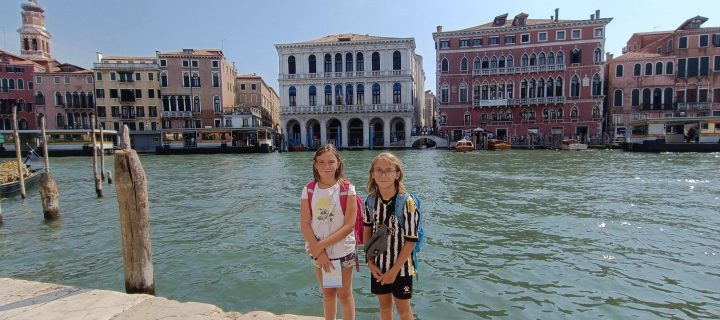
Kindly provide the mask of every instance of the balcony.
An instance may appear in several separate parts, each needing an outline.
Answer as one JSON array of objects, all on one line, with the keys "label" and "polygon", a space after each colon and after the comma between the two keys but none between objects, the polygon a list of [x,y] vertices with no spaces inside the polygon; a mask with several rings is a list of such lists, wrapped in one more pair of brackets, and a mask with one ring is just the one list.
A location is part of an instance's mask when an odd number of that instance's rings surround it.
[{"label": "balcony", "polygon": [[161,117],[166,118],[188,118],[192,117],[192,112],[190,111],[164,111],[161,113]]},{"label": "balcony", "polygon": [[709,102],[694,102],[690,103],[677,103],[679,112],[680,111],[695,110],[707,110],[711,109],[711,103]]},{"label": "balcony", "polygon": [[94,63],[93,69],[126,70],[149,70],[158,69],[159,67],[157,63]]},{"label": "balcony", "polygon": [[483,107],[502,106],[507,106],[508,104],[508,99],[498,99],[494,100],[473,100],[473,107]]},{"label": "balcony", "polygon": [[540,72],[561,71],[566,69],[565,65],[541,65],[539,66],[525,66],[517,67],[495,68],[488,68],[476,69],[472,70],[472,75],[475,76],[500,75],[516,74],[521,73],[536,73]]},{"label": "balcony", "polygon": [[377,105],[346,105],[324,106],[290,106],[282,107],[281,114],[287,115],[296,114],[325,114],[348,113],[366,113],[389,112],[414,112],[414,108],[412,104],[379,104]]}]

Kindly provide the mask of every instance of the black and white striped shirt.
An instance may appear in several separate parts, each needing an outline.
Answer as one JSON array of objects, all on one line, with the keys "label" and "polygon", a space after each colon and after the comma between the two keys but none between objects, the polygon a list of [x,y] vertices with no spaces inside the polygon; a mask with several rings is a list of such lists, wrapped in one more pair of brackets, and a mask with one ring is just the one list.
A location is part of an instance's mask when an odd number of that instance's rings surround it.
[{"label": "black and white striped shirt", "polygon": [[[366,206],[363,221],[365,226],[371,227],[374,233],[377,225],[384,224],[388,226],[388,246],[386,251],[374,258],[374,262],[379,268],[382,273],[389,271],[395,263],[405,242],[418,242],[418,225],[419,215],[417,207],[414,203],[412,197],[407,197],[403,214],[404,220],[404,226],[401,228],[398,220],[395,214],[395,205],[397,195],[388,200],[384,200],[380,197],[377,198],[374,210],[369,210]],[[415,270],[411,255],[399,272],[398,276],[410,276],[415,275]]]}]

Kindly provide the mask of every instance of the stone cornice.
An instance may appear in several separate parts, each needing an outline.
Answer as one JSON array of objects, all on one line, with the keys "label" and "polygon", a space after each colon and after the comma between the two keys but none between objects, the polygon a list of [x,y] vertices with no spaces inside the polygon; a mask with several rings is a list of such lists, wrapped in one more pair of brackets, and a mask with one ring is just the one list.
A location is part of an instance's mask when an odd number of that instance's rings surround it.
[{"label": "stone cornice", "polygon": [[352,41],[342,42],[303,42],[297,43],[279,44],[275,44],[276,49],[290,49],[307,48],[330,47],[355,46],[364,45],[384,45],[398,43],[407,43],[411,44],[413,49],[415,48],[415,42],[414,38],[397,38],[393,39],[371,40]]},{"label": "stone cornice", "polygon": [[593,25],[604,26],[611,22],[612,18],[600,18],[602,19],[588,20],[562,21],[546,24],[530,25],[514,27],[487,27],[486,29],[470,30],[463,31],[461,30],[441,32],[433,32],[433,38],[436,39],[439,37],[455,37],[462,36],[485,35],[490,35],[521,32],[526,31],[533,31],[546,30],[558,28],[565,28],[577,26],[588,26]]}]

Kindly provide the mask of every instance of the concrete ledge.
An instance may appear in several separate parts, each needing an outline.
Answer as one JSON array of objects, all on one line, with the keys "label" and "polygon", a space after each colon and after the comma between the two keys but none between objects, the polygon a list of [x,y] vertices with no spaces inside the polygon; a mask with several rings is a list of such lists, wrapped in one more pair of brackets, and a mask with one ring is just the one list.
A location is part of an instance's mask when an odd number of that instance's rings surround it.
[{"label": "concrete ledge", "polygon": [[256,311],[245,314],[234,312],[225,312],[218,307],[210,304],[191,302],[182,303],[164,298],[141,294],[128,294],[105,290],[90,290],[54,284],[4,278],[0,278],[0,320],[38,320],[71,319],[125,320],[136,319],[140,320],[149,319],[232,320],[318,320],[323,318],[292,315],[277,315],[262,311]]}]

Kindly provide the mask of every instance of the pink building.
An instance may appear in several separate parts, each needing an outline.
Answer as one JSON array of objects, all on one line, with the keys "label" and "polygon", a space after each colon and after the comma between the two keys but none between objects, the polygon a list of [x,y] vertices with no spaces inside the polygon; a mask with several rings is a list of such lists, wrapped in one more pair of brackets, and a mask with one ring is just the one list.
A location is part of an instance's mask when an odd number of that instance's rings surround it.
[{"label": "pink building", "polygon": [[552,19],[528,19],[528,14],[522,13],[510,19],[504,14],[485,24],[461,30],[445,31],[439,25],[433,36],[436,44],[438,117],[441,133],[449,134],[453,142],[471,134],[473,129],[480,128],[500,138],[520,143],[531,137],[549,142],[564,137],[599,137],[602,132],[604,60],[605,27],[613,18],[600,18],[599,9],[586,20],[559,20],[557,8]]},{"label": "pink building", "polygon": [[623,55],[608,61],[608,92],[609,96],[608,120],[608,130],[620,138],[630,131],[629,121],[650,118],[720,116],[720,27],[701,28],[708,18],[697,16],[684,21],[676,30],[638,33],[632,35],[623,51]]},{"label": "pink building", "polygon": [[34,106],[34,94],[33,73],[42,70],[42,66],[32,61],[12,54],[4,51],[0,51],[0,130],[12,130],[12,110],[13,106],[17,106],[18,129],[37,129]]},{"label": "pink building", "polygon": [[90,128],[90,118],[95,112],[94,81],[92,71],[70,64],[57,64],[57,61],[52,61],[50,70],[34,73],[35,87],[35,103],[37,107],[37,113],[46,115],[46,129],[67,129]]}]

